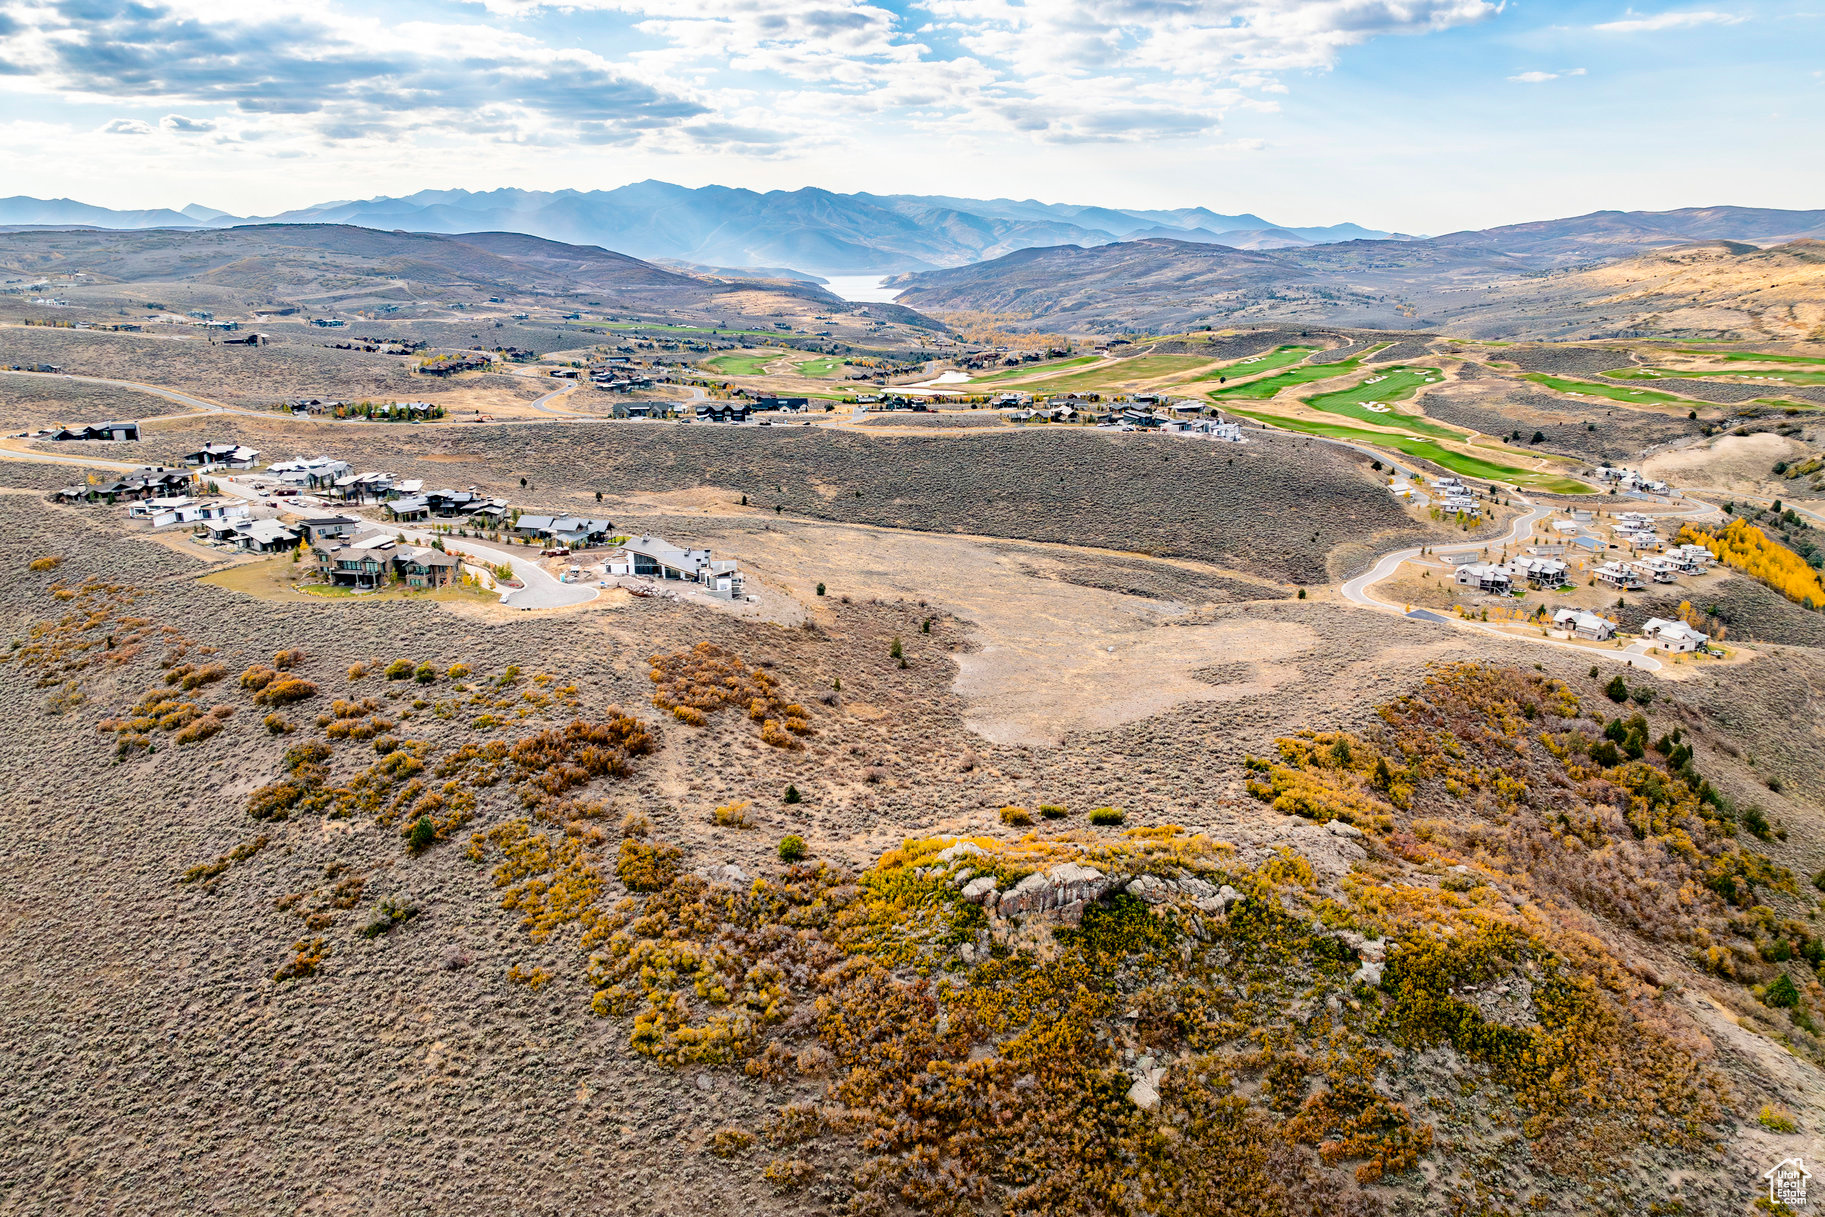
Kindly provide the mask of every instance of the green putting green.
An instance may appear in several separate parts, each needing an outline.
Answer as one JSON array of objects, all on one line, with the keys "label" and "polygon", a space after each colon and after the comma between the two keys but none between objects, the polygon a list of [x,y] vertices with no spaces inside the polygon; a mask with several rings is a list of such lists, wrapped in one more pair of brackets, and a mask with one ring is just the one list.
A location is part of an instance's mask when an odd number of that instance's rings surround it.
[{"label": "green putting green", "polygon": [[824,357],[795,364],[800,375],[816,378],[826,378],[836,375],[845,365],[844,359],[835,357]]}]

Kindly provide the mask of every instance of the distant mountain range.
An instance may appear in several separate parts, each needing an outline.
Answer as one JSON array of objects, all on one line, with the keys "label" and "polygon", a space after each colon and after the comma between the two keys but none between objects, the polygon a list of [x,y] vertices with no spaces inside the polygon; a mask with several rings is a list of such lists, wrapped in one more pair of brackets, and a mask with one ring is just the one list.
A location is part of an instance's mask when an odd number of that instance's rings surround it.
[{"label": "distant mountain range", "polygon": [[44,200],[22,196],[0,199],[0,227],[209,228],[255,223],[323,223],[428,233],[517,232],[573,244],[596,245],[640,258],[694,266],[746,268],[785,267],[817,274],[885,274],[965,265],[1026,248],[1064,244],[1097,245],[1152,236],[1247,249],[1275,249],[1360,239],[1388,239],[1396,235],[1347,223],[1318,228],[1278,226],[1254,214],[1224,215],[1201,208],[1134,210],[1010,200],[978,200],[944,196],[841,194],[814,188],[766,193],[715,186],[697,188],[647,181],[608,191],[425,191],[403,197],[325,203],[264,217],[239,217],[197,204],[174,210],[117,211],[64,199]]}]

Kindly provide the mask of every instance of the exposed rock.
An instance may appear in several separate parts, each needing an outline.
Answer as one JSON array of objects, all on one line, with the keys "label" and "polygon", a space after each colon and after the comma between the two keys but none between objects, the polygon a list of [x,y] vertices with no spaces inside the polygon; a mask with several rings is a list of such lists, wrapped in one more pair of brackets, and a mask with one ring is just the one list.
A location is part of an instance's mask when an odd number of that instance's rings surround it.
[{"label": "exposed rock", "polygon": [[1148,1111],[1157,1110],[1161,1098],[1153,1085],[1144,1079],[1135,1081],[1128,1090],[1126,1097],[1140,1109]]},{"label": "exposed rock", "polygon": [[962,888],[962,899],[975,903],[981,903],[997,889],[997,881],[993,876],[985,875],[969,880]]}]

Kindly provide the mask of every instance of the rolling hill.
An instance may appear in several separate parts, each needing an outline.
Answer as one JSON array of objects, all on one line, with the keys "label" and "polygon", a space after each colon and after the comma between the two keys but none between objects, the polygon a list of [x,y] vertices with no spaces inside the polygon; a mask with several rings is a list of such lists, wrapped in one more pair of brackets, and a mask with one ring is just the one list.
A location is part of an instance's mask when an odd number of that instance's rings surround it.
[{"label": "rolling hill", "polygon": [[[1031,249],[971,266],[899,276],[899,302],[929,312],[979,312],[1005,315],[1009,324],[1042,330],[1171,332],[1201,326],[1268,320],[1392,328],[1453,328],[1468,335],[1588,337],[1620,333],[1714,334],[1736,332],[1802,337],[1820,330],[1817,301],[1825,296],[1818,255],[1825,213],[1714,208],[1672,213],[1612,213],[1413,241],[1358,241],[1250,250],[1157,237],[1102,245]],[[1733,239],[1683,237],[1722,228],[1741,234]]]},{"label": "rolling hill", "polygon": [[[550,296],[649,316],[660,314],[855,312],[859,308],[810,283],[707,278],[673,271],[603,248],[567,244],[513,232],[480,232],[455,235],[391,232],[340,224],[246,226],[224,229],[110,231],[97,229],[0,233],[0,271],[11,277],[53,275],[68,280],[80,275],[84,286],[178,284],[218,288],[246,301],[303,302],[319,310],[524,300]],[[871,316],[923,327],[933,324],[909,309],[886,303],[866,306]]]}]

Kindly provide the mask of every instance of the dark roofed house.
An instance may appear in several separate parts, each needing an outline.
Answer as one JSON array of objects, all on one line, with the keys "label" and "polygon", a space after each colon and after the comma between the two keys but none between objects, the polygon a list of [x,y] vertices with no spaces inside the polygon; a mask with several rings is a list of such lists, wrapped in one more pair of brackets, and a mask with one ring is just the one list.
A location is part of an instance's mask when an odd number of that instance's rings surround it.
[{"label": "dark roofed house", "polygon": [[411,549],[397,556],[395,563],[407,585],[416,588],[437,588],[455,584],[460,578],[462,564],[458,557],[434,548]]},{"label": "dark roofed house", "polygon": [[360,522],[355,518],[339,515],[305,517],[299,523],[308,544],[315,546],[320,539],[342,537],[352,534]]},{"label": "dark roofed house", "polygon": [[88,441],[133,442],[140,440],[139,424],[135,421],[119,421],[60,427],[51,432],[50,439],[54,441]]}]

